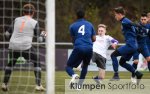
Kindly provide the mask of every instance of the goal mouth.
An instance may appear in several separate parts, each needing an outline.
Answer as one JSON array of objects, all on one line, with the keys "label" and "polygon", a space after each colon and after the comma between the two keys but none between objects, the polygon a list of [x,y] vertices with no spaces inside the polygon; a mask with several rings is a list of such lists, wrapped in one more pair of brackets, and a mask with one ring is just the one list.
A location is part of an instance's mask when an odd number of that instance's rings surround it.
[{"label": "goal mouth", "polygon": [[[13,32],[10,29],[10,37],[5,38],[5,32],[8,31],[11,27],[16,30],[14,26],[16,20],[14,19],[21,17],[25,15],[32,15],[34,12],[34,16],[29,19],[31,19],[35,21],[36,22],[29,22],[30,26],[36,27],[37,26],[33,23],[39,22],[39,26],[38,30],[41,32],[42,31],[46,31],[46,25],[45,21],[47,13],[46,12],[46,0],[1,0],[0,3],[0,14],[1,12],[0,21],[0,48],[0,62],[1,60],[0,67],[0,75],[1,73],[0,80],[1,84],[7,82],[5,78],[6,69],[12,72],[9,81],[9,83],[7,83],[8,88],[8,92],[12,94],[23,94],[21,93],[28,94],[37,94],[40,92],[36,91],[37,86],[39,90],[44,90],[46,87],[46,80],[45,80],[47,76],[46,67],[46,56],[47,58],[46,49],[47,49],[46,44],[46,39],[42,42],[37,42],[37,35],[33,33],[30,37],[34,36],[33,37],[32,46],[32,48],[33,46],[35,51],[23,51],[25,52],[20,51],[20,55],[16,59],[14,56],[17,54],[10,54],[10,49],[8,48],[10,43],[10,39]],[[24,27],[20,29],[22,32],[19,33],[25,32],[23,31],[26,30],[28,24],[27,24],[26,20],[23,24],[18,24],[18,28],[21,25]],[[12,60],[16,60],[16,64],[12,67],[8,67],[8,65]],[[24,40],[31,40],[29,39],[24,39],[21,35],[22,39],[21,38],[19,42],[20,42]],[[25,56],[22,54],[30,54],[29,56]],[[41,64],[36,65],[35,62],[39,62]],[[32,54],[36,52],[36,57]],[[33,57],[38,58],[33,60]],[[0,91],[1,94],[5,92],[1,91]],[[39,75],[39,77],[35,76],[35,75]],[[39,81],[38,77],[39,78],[42,79]],[[41,74],[41,78],[40,78],[40,74]],[[13,57],[14,57],[15,58],[10,58]],[[9,35],[8,33],[6,34]],[[47,91],[42,91],[45,92]]]}]

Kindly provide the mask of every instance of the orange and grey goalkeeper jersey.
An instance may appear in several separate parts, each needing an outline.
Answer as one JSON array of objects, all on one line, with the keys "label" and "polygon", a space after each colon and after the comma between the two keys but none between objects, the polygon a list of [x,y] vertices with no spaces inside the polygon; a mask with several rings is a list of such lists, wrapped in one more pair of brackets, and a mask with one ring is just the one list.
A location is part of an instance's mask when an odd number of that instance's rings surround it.
[{"label": "orange and grey goalkeeper jersey", "polygon": [[38,22],[30,17],[31,16],[21,16],[23,17],[19,17],[15,19],[12,30],[12,35],[10,39],[9,48],[9,49],[16,50],[27,50],[31,48],[32,47],[32,43],[33,37],[35,34],[36,32],[36,36],[38,32],[39,34],[39,30],[36,29],[40,27],[36,25],[38,25]]}]

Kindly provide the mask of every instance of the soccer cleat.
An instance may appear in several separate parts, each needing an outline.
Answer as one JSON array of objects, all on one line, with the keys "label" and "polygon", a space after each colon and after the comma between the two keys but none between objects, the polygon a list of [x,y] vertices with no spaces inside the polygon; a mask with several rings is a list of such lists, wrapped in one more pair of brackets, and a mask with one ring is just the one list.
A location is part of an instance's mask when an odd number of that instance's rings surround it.
[{"label": "soccer cleat", "polygon": [[[74,74],[73,76],[72,74],[72,78],[69,84],[69,88],[70,87],[76,83],[77,84],[78,84],[77,81],[79,79],[79,75],[78,74]],[[80,90],[77,86],[76,90]]]},{"label": "soccer cleat", "polygon": [[36,91],[46,91],[46,90],[42,85],[38,86],[38,84],[35,88]]},{"label": "soccer cleat", "polygon": [[97,83],[95,84],[100,84],[101,83],[99,79],[97,79],[94,77],[91,78]]},{"label": "soccer cleat", "polygon": [[137,80],[137,84],[138,86],[143,76],[143,74],[141,72],[137,71],[135,73]]},{"label": "soccer cleat", "polygon": [[137,83],[137,81],[136,77],[131,77],[131,82],[135,84]]},{"label": "soccer cleat", "polygon": [[72,78],[70,82],[71,83],[75,83],[78,78],[79,80],[79,75],[78,74],[74,74],[73,76],[72,74]]},{"label": "soccer cleat", "polygon": [[4,83],[3,82],[1,89],[4,91],[8,91],[9,90],[7,85]]},{"label": "soccer cleat", "polygon": [[119,81],[120,80],[119,76],[114,75],[113,78],[110,79],[110,81]]}]

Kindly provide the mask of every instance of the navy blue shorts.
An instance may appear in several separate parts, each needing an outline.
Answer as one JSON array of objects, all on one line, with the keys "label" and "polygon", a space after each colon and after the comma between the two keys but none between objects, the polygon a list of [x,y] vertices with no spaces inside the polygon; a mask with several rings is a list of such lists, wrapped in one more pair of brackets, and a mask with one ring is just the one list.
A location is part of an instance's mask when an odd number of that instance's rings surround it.
[{"label": "navy blue shorts", "polygon": [[150,53],[150,44],[147,44],[147,46]]},{"label": "navy blue shorts", "polygon": [[139,52],[137,50],[133,55],[133,60],[135,60],[139,59]]},{"label": "navy blue shorts", "polygon": [[84,65],[88,66],[92,57],[92,52],[93,54],[92,50],[93,51],[91,47],[87,48],[89,47],[75,47],[72,52],[67,62],[67,66],[74,67],[75,67],[75,68],[79,66],[82,61],[83,61],[83,67]]},{"label": "navy blue shorts", "polygon": [[139,45],[138,52],[142,54],[145,58],[150,56],[150,53],[147,45]]},{"label": "navy blue shorts", "polygon": [[122,46],[117,49],[123,58],[127,60],[128,62],[130,60],[133,55],[137,50],[137,47],[132,47],[126,44],[127,45]]},{"label": "navy blue shorts", "polygon": [[146,39],[146,43],[149,51],[150,53],[150,37],[147,37]]}]

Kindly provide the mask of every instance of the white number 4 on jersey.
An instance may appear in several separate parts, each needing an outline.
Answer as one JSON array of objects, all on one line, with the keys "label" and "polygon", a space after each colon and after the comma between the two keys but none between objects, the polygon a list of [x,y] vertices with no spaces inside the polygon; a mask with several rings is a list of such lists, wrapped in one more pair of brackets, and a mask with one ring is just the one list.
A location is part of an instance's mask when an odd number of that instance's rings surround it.
[{"label": "white number 4 on jersey", "polygon": [[80,26],[80,27],[78,31],[79,34],[80,32],[83,36],[85,33],[85,25],[84,25]]}]

